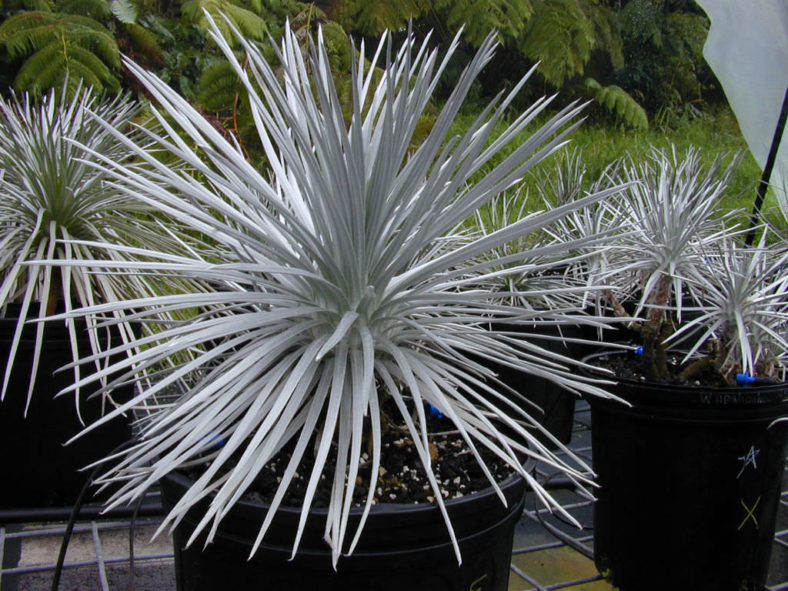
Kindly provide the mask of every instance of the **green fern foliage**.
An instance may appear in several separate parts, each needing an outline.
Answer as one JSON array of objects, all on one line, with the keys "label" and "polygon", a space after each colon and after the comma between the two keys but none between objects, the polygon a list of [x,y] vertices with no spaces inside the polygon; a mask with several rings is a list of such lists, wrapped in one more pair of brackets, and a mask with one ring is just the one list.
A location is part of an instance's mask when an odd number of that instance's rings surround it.
[{"label": "green fern foliage", "polygon": [[196,100],[200,107],[208,111],[219,112],[232,109],[240,94],[243,89],[243,85],[231,64],[226,60],[221,60],[210,65],[202,72],[199,83],[200,90]]},{"label": "green fern foliage", "polygon": [[541,62],[539,72],[548,82],[556,87],[560,87],[568,80],[577,75],[582,75],[595,45],[594,27],[583,10],[578,0],[543,0],[534,6],[535,10],[521,44],[522,53],[532,60]]},{"label": "green fern foliage", "polygon": [[671,109],[683,110],[685,106],[701,99],[705,80],[708,85],[712,78],[702,54],[702,49],[708,30],[708,20],[700,13],[673,9],[669,3],[652,0],[631,0],[619,12],[626,59],[625,66],[615,72],[615,82],[639,98],[649,112],[654,113]]},{"label": "green fern foliage", "polygon": [[245,37],[258,40],[264,40],[268,29],[265,20],[253,11],[232,0],[188,0],[181,5],[182,14],[191,22],[203,28],[207,29],[209,25],[205,12],[211,15],[217,24],[223,35],[228,41],[235,43],[236,39],[227,23],[221,15],[225,16]]},{"label": "green fern foliage", "polygon": [[696,14],[675,12],[668,15],[665,20],[666,38],[666,43],[669,55],[669,62],[673,70],[672,84],[685,100],[699,99],[702,84],[699,73],[704,71],[707,67],[703,54],[703,47],[708,31],[708,22],[703,16]]},{"label": "green fern foliage", "polygon": [[14,15],[0,25],[0,41],[12,59],[26,58],[14,80],[14,88],[19,91],[28,91],[36,95],[49,88],[62,86],[67,80],[67,89],[74,89],[81,79],[98,91],[118,92],[120,86],[117,74],[120,67],[120,53],[115,37],[107,28],[97,21],[86,16],[40,11],[29,11]]},{"label": "green fern foliage", "polygon": [[48,89],[64,85],[69,95],[78,87],[80,80],[83,85],[116,93],[120,88],[118,80],[110,69],[92,52],[77,45],[69,45],[59,46],[54,43],[46,46],[27,59],[17,74],[14,83],[15,89],[27,91],[34,95],[42,94]]},{"label": "green fern foliage", "polygon": [[199,91],[196,98],[196,103],[201,109],[212,113],[211,117],[217,127],[222,129],[240,143],[246,158],[255,163],[262,164],[265,160],[261,142],[257,133],[253,116],[243,84],[228,60],[223,59],[212,63],[203,70],[199,82]]},{"label": "green fern foliage", "polygon": [[454,31],[465,25],[464,36],[467,41],[478,47],[491,30],[496,30],[502,40],[512,39],[521,36],[534,12],[534,6],[530,0],[468,0],[461,2],[452,2],[448,17],[448,24]]},{"label": "green fern foliage", "polygon": [[335,16],[347,29],[351,29],[368,36],[377,36],[387,29],[395,31],[399,29],[411,19],[417,17],[420,13],[420,8],[414,0],[347,0],[339,3]]},{"label": "green fern foliage", "polygon": [[620,12],[620,16],[625,36],[631,39],[637,40],[644,46],[652,45],[656,47],[662,47],[663,39],[661,22],[663,17],[659,6],[651,0],[633,0],[626,4]]},{"label": "green fern foliage", "polygon": [[623,41],[621,35],[621,27],[617,13],[611,8],[610,3],[603,0],[583,0],[581,6],[588,19],[592,23],[595,39],[595,49],[603,48],[608,57],[613,68],[622,68],[625,62]]},{"label": "green fern foliage", "polygon": [[634,98],[621,88],[615,85],[602,86],[598,81],[588,77],[585,82],[586,87],[592,92],[597,103],[604,107],[626,125],[632,128],[645,130],[649,128],[648,117],[645,110]]},{"label": "green fern foliage", "polygon": [[133,24],[137,22],[138,14],[136,6],[129,0],[110,0],[109,5],[113,16],[119,21],[125,24]]},{"label": "green fern foliage", "polygon": [[134,50],[130,51],[124,48],[124,52],[133,56],[134,59],[138,61],[140,55],[157,64],[163,61],[163,52],[156,35],[151,31],[136,23],[131,23],[121,22],[122,28],[125,35]]},{"label": "green fern foliage", "polygon": [[8,14],[12,13],[13,11],[28,10],[37,10],[50,11],[54,10],[55,3],[54,0],[5,0],[0,2],[0,8]]},{"label": "green fern foliage", "polygon": [[430,27],[438,29],[445,35],[454,33],[461,27],[465,27],[464,40],[477,47],[491,30],[496,30],[502,39],[514,38],[521,34],[533,12],[533,6],[531,0],[383,0],[341,0],[335,12],[336,19],[347,29],[356,31],[368,36],[377,36],[387,29],[394,31],[401,30],[412,19],[424,19]]},{"label": "green fern foliage", "polygon": [[56,5],[56,11],[62,13],[85,16],[97,20],[104,20],[110,18],[112,15],[110,4],[107,0],[60,0]]}]

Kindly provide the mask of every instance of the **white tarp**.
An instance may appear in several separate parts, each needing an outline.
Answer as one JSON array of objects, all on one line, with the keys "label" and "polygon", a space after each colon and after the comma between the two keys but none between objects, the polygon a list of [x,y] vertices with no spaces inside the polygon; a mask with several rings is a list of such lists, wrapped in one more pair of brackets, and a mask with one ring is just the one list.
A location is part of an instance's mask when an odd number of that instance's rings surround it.
[{"label": "white tarp", "polygon": [[[711,27],[704,49],[704,56],[720,82],[739,123],[743,135],[761,170],[765,165],[788,84],[788,0],[696,0],[711,19]],[[778,197],[784,214],[788,219],[788,138],[783,137],[770,181]]]}]

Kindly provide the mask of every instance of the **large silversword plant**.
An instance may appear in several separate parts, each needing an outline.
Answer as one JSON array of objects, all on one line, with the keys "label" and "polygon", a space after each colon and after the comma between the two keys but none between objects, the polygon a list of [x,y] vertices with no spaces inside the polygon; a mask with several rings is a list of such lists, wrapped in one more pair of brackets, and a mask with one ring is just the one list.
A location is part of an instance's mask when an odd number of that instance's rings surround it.
[{"label": "large silversword plant", "polygon": [[[122,483],[113,503],[128,502],[173,469],[202,464],[202,473],[167,516],[163,527],[179,520],[196,501],[211,499],[198,530],[212,535],[230,508],[242,497],[263,466],[289,442],[293,450],[251,553],[258,548],[298,467],[309,466],[295,553],[322,473],[331,471],[326,538],[336,560],[355,546],[375,499],[375,476],[362,496],[363,517],[354,532],[347,529],[359,473],[379,475],[384,420],[395,421],[408,431],[421,460],[421,468],[454,536],[431,465],[426,402],[441,410],[482,466],[481,447],[502,459],[529,481],[542,500],[554,508],[558,505],[521,466],[525,455],[549,461],[584,486],[588,469],[578,457],[561,462],[522,425],[534,423],[483,379],[492,375],[479,358],[547,377],[574,391],[607,396],[596,382],[577,377],[564,359],[527,342],[485,329],[493,304],[488,293],[461,289],[468,275],[499,265],[478,255],[541,228],[568,212],[606,196],[597,193],[540,216],[531,216],[475,240],[452,233],[476,209],[521,180],[523,173],[562,144],[580,107],[566,107],[524,141],[512,142],[550,101],[541,99],[494,139],[490,133],[524,83],[492,103],[462,136],[448,138],[449,129],[475,77],[492,56],[495,43],[489,38],[468,65],[425,139],[415,148],[412,143],[419,119],[458,42],[443,56],[409,38],[398,48],[384,38],[369,65],[361,55],[354,66],[350,121],[344,118],[320,35],[305,54],[289,29],[277,51],[282,67],[272,68],[255,45],[240,38],[247,55],[242,65],[216,30],[213,35],[245,85],[267,161],[264,173],[165,83],[131,63],[127,64],[159,103],[164,134],[148,137],[189,164],[196,174],[169,167],[129,139],[127,143],[150,168],[137,174],[104,158],[103,166],[127,192],[196,232],[211,236],[226,252],[221,263],[151,251],[143,253],[147,261],[124,268],[212,282],[215,293],[182,294],[92,307],[93,314],[144,308],[136,317],[182,308],[202,308],[187,322],[165,326],[119,367],[128,373],[159,365],[177,351],[192,350],[193,361],[183,362],[116,412],[152,401],[137,444],[116,461],[105,477]],[[197,373],[188,390],[174,402],[156,401],[171,385]],[[492,158],[509,146],[512,151],[495,166]],[[492,488],[498,486],[486,468]]]}]

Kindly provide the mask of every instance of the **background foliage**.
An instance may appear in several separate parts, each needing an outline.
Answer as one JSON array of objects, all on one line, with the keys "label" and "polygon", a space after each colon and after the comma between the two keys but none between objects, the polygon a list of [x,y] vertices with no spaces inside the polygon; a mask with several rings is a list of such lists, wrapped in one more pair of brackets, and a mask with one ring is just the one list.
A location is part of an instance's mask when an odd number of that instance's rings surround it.
[{"label": "background foliage", "polygon": [[[349,50],[348,34],[374,39],[386,28],[403,34],[409,26],[422,38],[432,31],[434,42],[445,44],[464,26],[463,45],[456,57],[455,77],[464,61],[492,28],[497,31],[503,47],[475,90],[479,101],[512,84],[537,61],[542,84],[532,94],[559,89],[566,98],[583,96],[596,102],[598,115],[640,130],[655,120],[662,122],[700,108],[705,98],[721,99],[701,52],[709,22],[693,0],[324,0],[312,3],[284,0],[4,0],[0,5],[0,83],[39,94],[61,84],[66,77],[83,78],[96,88],[115,93],[122,86],[134,88],[134,82],[123,74],[119,55],[124,53],[154,70],[194,102],[226,118],[232,116],[234,127],[245,107],[237,103],[237,85],[215,47],[205,40],[206,12],[215,17],[222,13],[248,38],[262,42],[270,34],[278,38],[286,18],[305,34],[321,23],[336,60],[345,60]],[[230,25],[219,19],[220,26],[228,39]],[[454,82],[449,75],[445,88]],[[522,98],[525,105],[533,96]]]},{"label": "background foliage", "polygon": [[[745,149],[718,85],[701,54],[709,22],[693,0],[323,0],[311,3],[285,0],[0,0],[0,92],[6,94],[12,88],[42,95],[50,88],[74,87],[82,79],[99,90],[113,94],[125,88],[144,94],[121,64],[122,53],[155,72],[211,118],[217,127],[238,137],[248,158],[264,166],[258,139],[237,75],[207,36],[205,11],[214,16],[224,12],[232,24],[274,58],[266,36],[279,37],[287,18],[302,38],[322,27],[341,99],[348,105],[352,37],[373,42],[384,29],[392,29],[398,42],[410,27],[419,38],[431,34],[433,43],[444,45],[464,26],[464,36],[442,83],[448,90],[488,30],[497,29],[501,47],[471,92],[471,109],[482,107],[494,94],[507,89],[538,61],[537,76],[522,95],[523,105],[546,93],[559,92],[556,107],[575,99],[589,100],[593,139],[585,147],[592,168],[602,167],[628,150],[648,141],[682,141],[689,122],[698,120],[693,129],[731,129],[736,150]],[[744,164],[748,181],[739,183],[743,202],[749,199],[751,178],[757,175],[757,166]],[[694,139],[718,148],[719,140],[703,133]],[[431,124],[428,110],[422,125],[427,130]]]}]

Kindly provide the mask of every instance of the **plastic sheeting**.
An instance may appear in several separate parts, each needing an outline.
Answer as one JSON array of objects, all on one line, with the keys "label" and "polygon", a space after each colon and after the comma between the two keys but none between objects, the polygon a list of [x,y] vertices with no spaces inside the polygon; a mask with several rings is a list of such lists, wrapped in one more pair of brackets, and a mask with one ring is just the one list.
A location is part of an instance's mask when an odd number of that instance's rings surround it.
[{"label": "plastic sheeting", "polygon": [[[788,0],[696,0],[711,19],[711,28],[704,49],[704,55],[720,82],[739,123],[743,135],[759,167],[764,168],[788,85]],[[784,132],[770,182],[776,193],[784,215],[788,218],[788,140]]]}]

